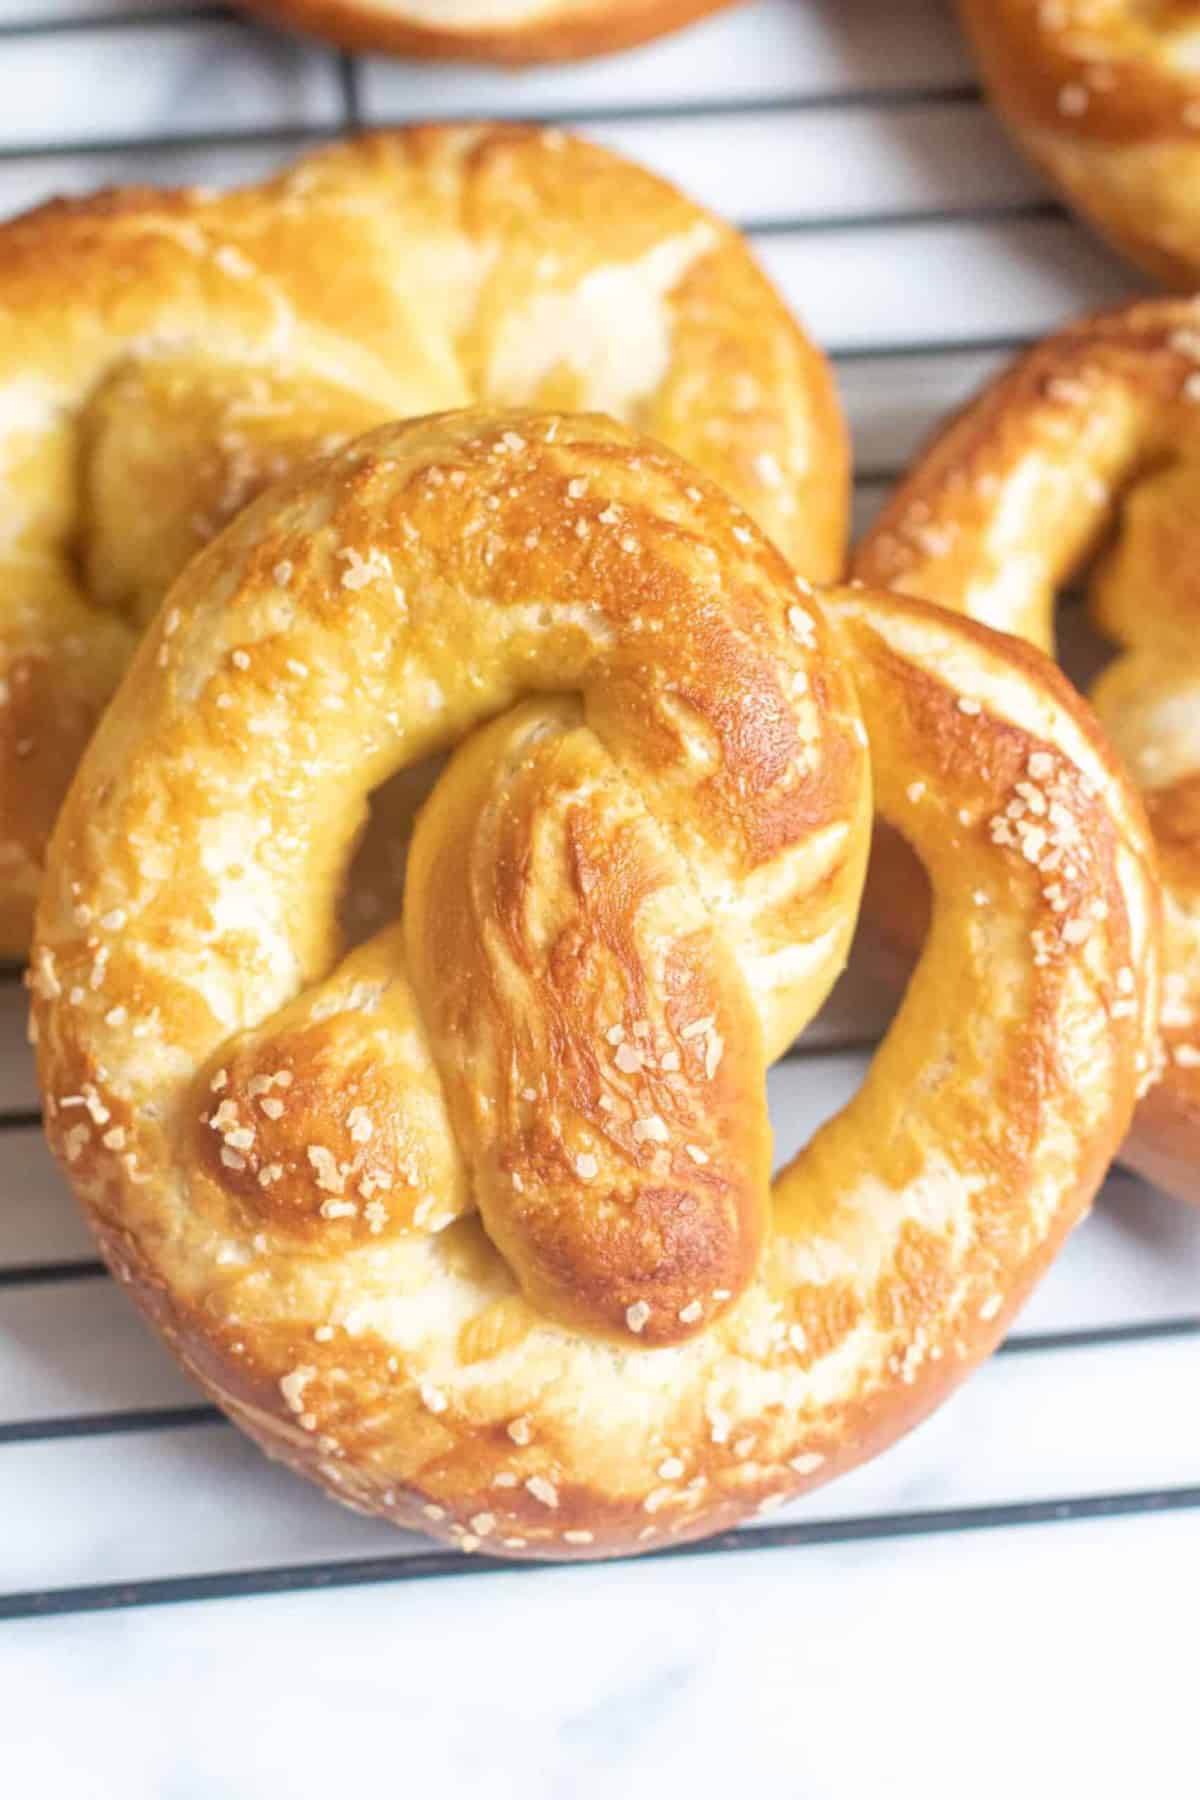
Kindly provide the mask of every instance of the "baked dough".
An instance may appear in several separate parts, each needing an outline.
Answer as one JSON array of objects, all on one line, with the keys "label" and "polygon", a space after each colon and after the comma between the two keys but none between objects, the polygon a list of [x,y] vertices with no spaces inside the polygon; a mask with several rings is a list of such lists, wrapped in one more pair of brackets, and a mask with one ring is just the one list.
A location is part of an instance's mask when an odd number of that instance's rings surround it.
[{"label": "baked dough", "polygon": [[[1021,357],[937,436],[899,487],[854,557],[855,575],[927,597],[1051,649],[1059,590],[1087,579],[1096,626],[1120,651],[1089,695],[1148,806],[1162,868],[1166,926],[1162,1078],[1143,1101],[1122,1158],[1183,1199],[1200,1198],[1200,302],[1166,299],[1140,303],[1080,322]],[[911,910],[912,899],[888,909],[893,921]]]},{"label": "baked dough", "polygon": [[192,553],[260,489],[310,453],[384,421],[470,402],[602,408],[664,439],[728,488],[808,574],[832,577],[843,559],[848,477],[844,431],[827,365],[802,335],[738,235],[638,167],[576,138],[517,126],[399,131],[321,151],[262,186],[226,194],[133,190],[49,205],[0,228],[0,459],[6,502],[0,567],[0,955],[24,954],[49,831],[83,746],[164,591]]},{"label": "baked dough", "polygon": [[[1038,652],[932,606],[857,589],[812,590],[724,493],[660,446],[598,417],[467,412],[382,428],[264,494],[184,570],[88,748],[55,832],[33,959],[34,1012],[47,1131],[112,1267],[203,1387],[260,1443],[355,1505],[472,1548],[530,1557],[630,1552],[726,1527],[863,1460],[915,1422],[985,1355],[1096,1189],[1126,1128],[1157,1020],[1158,897],[1143,812],[1085,706]],[[872,769],[878,808],[918,847],[938,895],[934,934],[863,1090],[772,1185],[764,1073],[816,1011],[847,954],[870,834]],[[403,915],[344,958],[335,925],[336,898],[371,789],[404,764],[453,748],[411,842]]]},{"label": "baked dough", "polygon": [[1193,288],[1200,279],[1200,9],[1195,0],[959,0],[963,21],[975,47],[988,92],[1019,143],[1073,203],[1117,247],[1157,278],[1175,287]]},{"label": "baked dough", "polygon": [[250,0],[251,10],[354,49],[384,51],[403,56],[471,59],[507,64],[553,62],[620,51],[675,30],[730,4],[732,0]]}]

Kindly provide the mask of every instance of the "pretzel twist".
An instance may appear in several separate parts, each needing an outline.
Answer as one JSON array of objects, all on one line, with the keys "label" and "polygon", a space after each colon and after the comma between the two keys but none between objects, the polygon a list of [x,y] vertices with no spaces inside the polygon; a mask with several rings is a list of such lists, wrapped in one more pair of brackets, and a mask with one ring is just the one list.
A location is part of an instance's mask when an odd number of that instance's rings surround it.
[{"label": "pretzel twist", "polygon": [[963,21],[975,47],[988,92],[1023,148],[1103,234],[1142,267],[1173,286],[1194,287],[1200,276],[1200,6],[1196,0],[959,0]]},{"label": "pretzel twist", "polygon": [[[600,418],[464,413],[382,429],[260,497],[182,575],[87,751],[56,831],[31,972],[47,1130],[113,1268],[213,1397],[262,1444],[354,1504],[474,1547],[532,1556],[612,1553],[712,1531],[863,1459],[919,1418],[985,1353],[1092,1194],[1126,1125],[1155,1008],[1158,923],[1142,813],[1084,708],[1036,651],[920,603],[846,589],[816,597],[732,502],[671,454]],[[806,1023],[843,963],[870,834],[869,732],[880,808],[912,835],[939,895],[933,939],[862,1092],[771,1187],[764,1068]],[[458,744],[411,841],[403,918],[340,960],[335,900],[370,789],[401,765]],[[1032,782],[1050,810],[1047,837],[1066,852],[1053,878],[995,826]]]},{"label": "pretzel twist", "polygon": [[1200,576],[1195,565],[1200,533],[1200,302],[1148,301],[1083,321],[1029,352],[991,385],[936,438],[895,493],[854,557],[855,573],[866,582],[887,582],[1050,648],[1058,591],[1088,572],[1093,620],[1121,652],[1095,683],[1090,698],[1143,793],[1157,845],[1165,898],[1164,1072],[1143,1103],[1125,1155],[1137,1168],[1182,1197],[1200,1200]]},{"label": "pretzel twist", "polygon": [[385,421],[471,402],[604,409],[662,437],[726,487],[809,574],[833,576],[843,555],[846,490],[845,439],[827,367],[796,327],[739,237],[647,173],[598,148],[557,133],[505,127],[413,129],[322,151],[264,186],[226,195],[133,191],[49,206],[0,228],[0,464],[5,482],[5,526],[0,551],[0,955],[25,952],[48,833],[82,748],[146,624],[189,556],[262,487],[309,454]]},{"label": "pretzel twist", "polygon": [[353,49],[381,51],[403,56],[467,59],[517,65],[567,60],[617,52],[671,32],[730,5],[733,0],[247,0],[251,10]]}]

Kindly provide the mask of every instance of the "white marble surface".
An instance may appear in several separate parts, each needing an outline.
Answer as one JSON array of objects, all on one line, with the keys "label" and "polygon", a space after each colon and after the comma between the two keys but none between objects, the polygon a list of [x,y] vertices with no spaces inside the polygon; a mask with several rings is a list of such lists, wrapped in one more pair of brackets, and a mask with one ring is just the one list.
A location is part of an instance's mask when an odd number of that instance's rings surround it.
[{"label": "white marble surface", "polygon": [[[1184,1508],[1014,1526],[1021,1507],[1098,1512],[1110,1498],[1200,1491],[1199,1341],[1171,1324],[1200,1310],[1200,1218],[1118,1175],[1018,1324],[1025,1350],[997,1358],[929,1423],[885,1457],[770,1521],[836,1540],[604,1568],[487,1573],[0,1623],[0,1791],[52,1800],[318,1800],[348,1790],[577,1799],[739,1790],[818,1800],[1192,1793],[1194,1655],[1200,1511]],[[356,68],[363,118],[372,123],[483,113],[564,117],[658,168],[751,229],[766,264],[836,359],[858,451],[860,518],[932,423],[996,366],[1007,344],[1130,289],[1131,277],[1047,201],[978,101],[947,7],[936,0],[762,0],[623,59],[520,75],[363,61]],[[442,1569],[417,1542],[349,1514],[265,1461],[229,1427],[190,1413],[199,1398],[105,1279],[86,1277],[92,1248],[32,1126],[0,1132],[0,1595],[320,1564],[335,1573],[380,1556]],[[346,72],[332,52],[181,0],[0,0],[0,210],[112,181],[250,180],[342,122]],[[783,1065],[770,1081],[780,1157],[790,1153],[861,1078],[861,1054],[833,1053]],[[0,984],[0,1114],[35,1104],[17,989]],[[878,1535],[899,1514],[920,1534]]]},{"label": "white marble surface", "polygon": [[0,1639],[0,1691],[6,1711],[4,1770],[15,1794],[158,1800],[323,1800],[356,1792],[477,1800],[662,1800],[662,1796],[786,1796],[791,1800],[994,1800],[1194,1794],[1194,1521],[1181,1515],[1144,1527],[1100,1523],[923,1540],[576,1571],[489,1575],[412,1587],[244,1601],[25,1625]]}]

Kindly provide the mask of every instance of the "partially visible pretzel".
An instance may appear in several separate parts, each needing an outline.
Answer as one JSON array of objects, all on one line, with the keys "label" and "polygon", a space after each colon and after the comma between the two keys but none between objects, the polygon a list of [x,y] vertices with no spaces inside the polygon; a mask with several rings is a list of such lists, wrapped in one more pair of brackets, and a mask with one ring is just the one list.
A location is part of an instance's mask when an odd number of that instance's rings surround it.
[{"label": "partially visible pretzel", "polygon": [[268,481],[311,452],[383,421],[470,402],[601,407],[665,439],[735,495],[806,573],[832,577],[844,552],[847,453],[830,375],[736,235],[655,177],[603,150],[557,132],[501,126],[415,129],[322,151],[262,187],[221,195],[134,190],[48,206],[0,228],[0,464],[6,492],[0,555],[0,955],[24,953],[48,834],[80,752],[148,620],[188,556]]},{"label": "partially visible pretzel", "polygon": [[1100,557],[1090,577],[1095,623],[1123,652],[1097,682],[1090,698],[1145,795],[1161,861],[1166,901],[1166,972],[1162,1021],[1166,1071],[1141,1106],[1126,1158],[1180,1196],[1200,1201],[1200,302],[1161,299],[1086,319],[1026,354],[943,430],[904,480],[855,555],[854,572],[866,582],[885,582],[1050,647],[1057,594]]},{"label": "partially visible pretzel", "polygon": [[1195,0],[959,0],[963,20],[974,44],[989,93],[1021,145],[1103,234],[1144,268],[1174,286],[1193,287],[1200,281],[1200,4]]},{"label": "partially visible pretzel", "polygon": [[[532,1556],[612,1553],[710,1532],[863,1460],[925,1414],[990,1348],[1094,1191],[1126,1126],[1157,1011],[1158,905],[1143,814],[1084,706],[1038,652],[924,604],[841,588],[817,597],[733,503],[671,454],[599,418],[465,413],[382,429],[265,494],[188,565],[88,749],[55,833],[31,972],[48,1133],[112,1266],[203,1386],[262,1444],[354,1504],[475,1548]],[[862,1092],[771,1187],[764,1070],[806,1023],[842,964],[856,911],[871,818],[867,734],[879,803],[925,857],[938,899],[932,941]],[[399,766],[459,743],[411,842],[404,916],[340,961],[335,900],[369,791]],[[1048,812],[1034,857],[1029,794]]]},{"label": "partially visible pretzel", "polygon": [[403,56],[470,59],[506,64],[523,64],[574,59],[620,51],[675,30],[731,4],[733,0],[247,0],[252,10],[352,48],[388,52]]}]

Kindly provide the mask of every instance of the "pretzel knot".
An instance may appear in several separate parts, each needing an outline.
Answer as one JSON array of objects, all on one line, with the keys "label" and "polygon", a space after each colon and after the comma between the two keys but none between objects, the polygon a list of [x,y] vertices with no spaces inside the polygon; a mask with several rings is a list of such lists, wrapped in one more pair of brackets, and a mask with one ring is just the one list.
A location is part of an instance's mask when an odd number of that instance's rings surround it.
[{"label": "pretzel knot", "polygon": [[1200,1199],[1200,581],[1196,556],[1200,531],[1200,303],[1162,299],[1085,320],[1027,354],[979,396],[928,450],[890,501],[855,557],[856,574],[926,597],[1050,648],[1058,593],[1088,571],[1094,623],[1121,651],[1092,688],[1091,699],[1143,793],[1156,839],[1165,895],[1164,1073],[1144,1101],[1126,1156],[1147,1174],[1183,1197]]},{"label": "pretzel knot", "polygon": [[1200,205],[1196,179],[1200,166],[1200,4],[1195,0],[959,0],[963,21],[975,46],[990,94],[1021,145],[1107,237],[1148,271],[1176,286],[1193,287],[1200,278]]},{"label": "pretzel knot", "polygon": [[729,489],[805,573],[832,577],[843,558],[846,494],[844,434],[827,365],[798,330],[738,235],[637,166],[566,134],[504,125],[405,130],[326,149],[261,186],[232,193],[130,191],[52,204],[0,228],[0,467],[6,490],[0,557],[0,955],[25,954],[48,835],[83,747],[147,624],[186,560],[260,490],[301,461],[385,421],[473,403],[606,411],[660,437]]},{"label": "pretzel knot", "polygon": [[[56,831],[32,974],[48,1130],[113,1266],[211,1393],[259,1440],[359,1506],[518,1555],[617,1550],[714,1529],[863,1457],[919,1417],[985,1350],[1092,1193],[1129,1116],[1156,995],[1157,922],[1143,818],[1084,710],[1038,654],[933,608],[847,589],[816,597],[730,500],[666,451],[600,418],[464,413],[381,429],[256,500],[181,576],[89,749]],[[870,831],[869,732],[880,807],[912,835],[940,895],[933,940],[864,1090],[772,1186],[764,1072],[811,1016],[845,959]],[[342,957],[335,903],[371,789],[399,768],[457,745],[412,834],[402,918]],[[1070,851],[1053,881],[991,826],[1031,783],[1045,800],[1047,837]]]}]

